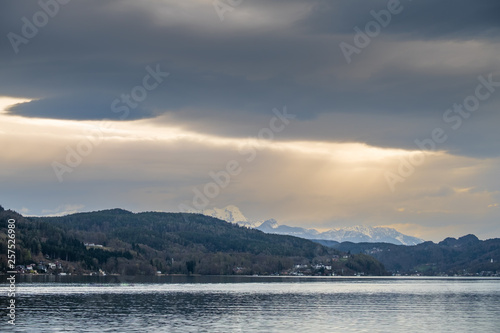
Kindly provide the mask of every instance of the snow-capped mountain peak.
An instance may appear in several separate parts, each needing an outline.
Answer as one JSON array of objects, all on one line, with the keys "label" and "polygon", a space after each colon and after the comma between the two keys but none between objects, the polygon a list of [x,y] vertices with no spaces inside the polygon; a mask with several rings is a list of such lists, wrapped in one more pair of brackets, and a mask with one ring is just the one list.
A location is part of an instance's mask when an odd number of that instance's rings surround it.
[{"label": "snow-capped mountain peak", "polygon": [[261,224],[260,224],[259,228],[277,229],[279,226],[278,222],[274,219],[270,219],[265,221]]},{"label": "snow-capped mountain peak", "polygon": [[356,243],[363,242],[382,242],[400,245],[415,245],[424,242],[424,240],[411,236],[405,235],[392,228],[386,227],[374,227],[362,225],[350,226],[342,228],[337,228],[321,232],[314,229],[309,229],[284,225],[280,225],[275,219],[270,219],[263,222],[257,222],[248,220],[242,213],[239,208],[233,205],[230,205],[224,208],[216,208],[204,210],[202,214],[220,219],[243,226],[260,230],[266,233],[280,234],[294,236],[307,239],[320,240],[328,240],[340,242],[348,241]]},{"label": "snow-capped mountain peak", "polygon": [[373,227],[361,225],[333,229],[319,233],[316,229],[308,229],[297,227],[291,227],[283,225],[273,225],[273,229],[267,228],[264,224],[256,228],[267,233],[274,233],[286,235],[291,235],[302,238],[318,240],[328,240],[340,242],[349,241],[354,243],[365,242],[382,242],[400,245],[415,245],[423,242],[424,240],[414,237],[405,235],[392,228],[384,227]]},{"label": "snow-capped mountain peak", "polygon": [[205,215],[210,216],[224,220],[231,223],[244,223],[248,222],[247,218],[243,214],[238,207],[233,205],[229,205],[224,208],[216,208],[203,210],[202,214]]}]

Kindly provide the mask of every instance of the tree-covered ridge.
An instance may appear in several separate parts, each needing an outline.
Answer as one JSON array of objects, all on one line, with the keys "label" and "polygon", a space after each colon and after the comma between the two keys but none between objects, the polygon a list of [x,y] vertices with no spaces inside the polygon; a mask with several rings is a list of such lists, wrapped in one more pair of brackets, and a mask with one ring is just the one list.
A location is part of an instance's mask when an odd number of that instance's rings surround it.
[{"label": "tree-covered ridge", "polygon": [[188,273],[213,274],[289,274],[297,265],[314,268],[302,270],[307,274],[353,274],[362,272],[366,274],[385,274],[385,268],[372,258],[367,256],[345,256],[341,252],[304,239],[288,236],[266,234],[260,231],[243,227],[210,217],[197,214],[145,212],[136,214],[119,209],[76,214],[60,217],[25,218],[12,211],[0,211],[0,247],[4,250],[5,242],[6,222],[8,218],[17,218],[18,252],[18,263],[27,264],[31,261],[49,260],[63,262],[74,267],[75,272],[95,271],[99,269],[111,273],[132,275],[137,274],[153,274],[158,271],[169,274]]},{"label": "tree-covered ridge", "polygon": [[431,275],[500,275],[500,238],[481,241],[475,235],[467,235],[458,239],[448,238],[438,243],[426,242],[413,246],[406,246],[383,243],[354,243],[346,242],[338,244],[331,244],[332,247],[342,251],[349,251],[353,253],[367,253],[383,263],[386,268],[393,273]]},{"label": "tree-covered ridge", "polygon": [[42,260],[49,258],[57,258],[62,261],[71,262],[82,262],[88,269],[93,270],[99,269],[98,264],[103,262],[110,256],[131,258],[130,253],[118,251],[105,251],[101,249],[87,249],[82,242],[62,228],[58,226],[43,221],[26,218],[12,211],[6,211],[0,208],[0,255],[2,258],[0,265],[0,270],[6,270],[7,266],[7,260],[3,260],[3,256],[7,253],[7,222],[10,218],[15,220],[16,264],[24,265],[32,263],[36,264]]},{"label": "tree-covered ridge", "polygon": [[249,229],[214,218],[198,214],[166,213],[147,212],[135,214],[120,210],[108,210],[97,212],[76,214],[62,217],[44,218],[34,218],[33,221],[43,221],[70,230],[72,234],[89,238],[88,241],[101,244],[114,239],[129,243],[144,244],[158,251],[171,250],[173,246],[196,247],[208,252],[248,252],[254,254],[268,254],[288,256],[301,256],[309,258],[328,254],[330,250],[317,244],[296,237],[283,237],[276,235],[269,235],[253,229]]}]

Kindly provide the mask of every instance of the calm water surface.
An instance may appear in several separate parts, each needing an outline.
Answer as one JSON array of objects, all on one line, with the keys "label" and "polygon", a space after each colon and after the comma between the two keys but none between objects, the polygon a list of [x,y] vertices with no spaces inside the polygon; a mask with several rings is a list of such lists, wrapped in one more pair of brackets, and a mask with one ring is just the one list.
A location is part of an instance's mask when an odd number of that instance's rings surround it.
[{"label": "calm water surface", "polygon": [[[18,282],[16,329],[6,324],[5,309],[2,314],[1,331],[20,332],[317,332],[500,332],[500,279],[356,278],[276,278],[242,277],[160,277],[145,279],[121,277],[23,277],[23,281]],[[6,304],[5,284],[2,284],[1,303]]]}]

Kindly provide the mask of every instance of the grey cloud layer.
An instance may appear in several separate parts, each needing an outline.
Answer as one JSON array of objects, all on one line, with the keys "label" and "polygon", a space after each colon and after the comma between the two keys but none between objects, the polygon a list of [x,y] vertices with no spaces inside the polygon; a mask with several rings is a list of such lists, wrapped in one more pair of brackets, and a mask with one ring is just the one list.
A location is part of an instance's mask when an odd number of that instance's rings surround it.
[{"label": "grey cloud layer", "polygon": [[[341,41],[352,43],[354,25],[362,26],[372,19],[370,11],[386,8],[388,1],[244,1],[221,23],[209,1],[154,1],[148,2],[87,0],[71,2],[61,7],[58,14],[15,55],[7,37],[0,41],[0,91],[6,95],[41,99],[14,107],[10,112],[21,116],[72,119],[93,119],[118,118],[110,109],[111,102],[141,82],[146,66],[158,64],[172,74],[161,87],[149,93],[148,97],[127,119],[153,117],[168,111],[181,125],[221,135],[238,136],[254,135],[260,119],[274,107],[285,105],[298,117],[300,125],[286,133],[289,139],[309,139],[343,141],[361,141],[380,146],[414,148],[413,139],[424,138],[436,126],[441,126],[444,111],[473,92],[480,74],[485,75],[500,68],[498,35],[500,10],[499,1],[400,1],[405,8],[348,66],[339,47]],[[487,156],[499,154],[495,143],[500,139],[497,129],[500,93],[481,104],[481,110],[442,147],[458,154]],[[3,37],[9,32],[20,33],[23,15],[30,19],[40,8],[37,2],[2,2],[0,14],[0,30]],[[312,132],[308,126],[320,125],[323,118],[330,121]],[[197,123],[199,118],[213,119],[201,128]],[[250,125],[241,126],[242,119]],[[253,21],[247,15],[256,15]],[[229,124],[222,128],[218,123]]]},{"label": "grey cloud layer", "polygon": [[[446,40],[450,39],[465,40],[479,38],[498,38],[498,33],[500,29],[500,2],[493,0],[478,1],[460,0],[444,0],[440,1],[426,0],[415,1],[409,0],[400,0],[402,11],[391,23],[386,32],[388,34],[399,34],[405,39],[409,38],[420,39],[435,39]],[[335,34],[340,33],[350,34],[354,25],[362,27],[373,18],[370,13],[371,10],[378,11],[387,8],[388,0],[365,1],[361,0],[343,1],[333,1],[323,0],[314,2],[309,15],[300,22],[304,27],[310,31]]]}]

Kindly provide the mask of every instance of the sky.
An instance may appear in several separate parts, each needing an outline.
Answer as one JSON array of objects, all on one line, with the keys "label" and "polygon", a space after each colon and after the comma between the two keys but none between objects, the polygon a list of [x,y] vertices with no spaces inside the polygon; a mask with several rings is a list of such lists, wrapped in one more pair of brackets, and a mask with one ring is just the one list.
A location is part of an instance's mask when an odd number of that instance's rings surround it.
[{"label": "sky", "polygon": [[279,223],[323,230],[355,225],[388,226],[406,234],[434,241],[472,233],[483,239],[500,237],[500,130],[500,3],[496,0],[390,1],[286,0],[152,0],[148,1],[70,0],[6,1],[0,3],[0,205],[26,215],[47,216],[120,207],[134,212],[145,211],[186,212],[235,205],[251,220],[276,219]]}]

